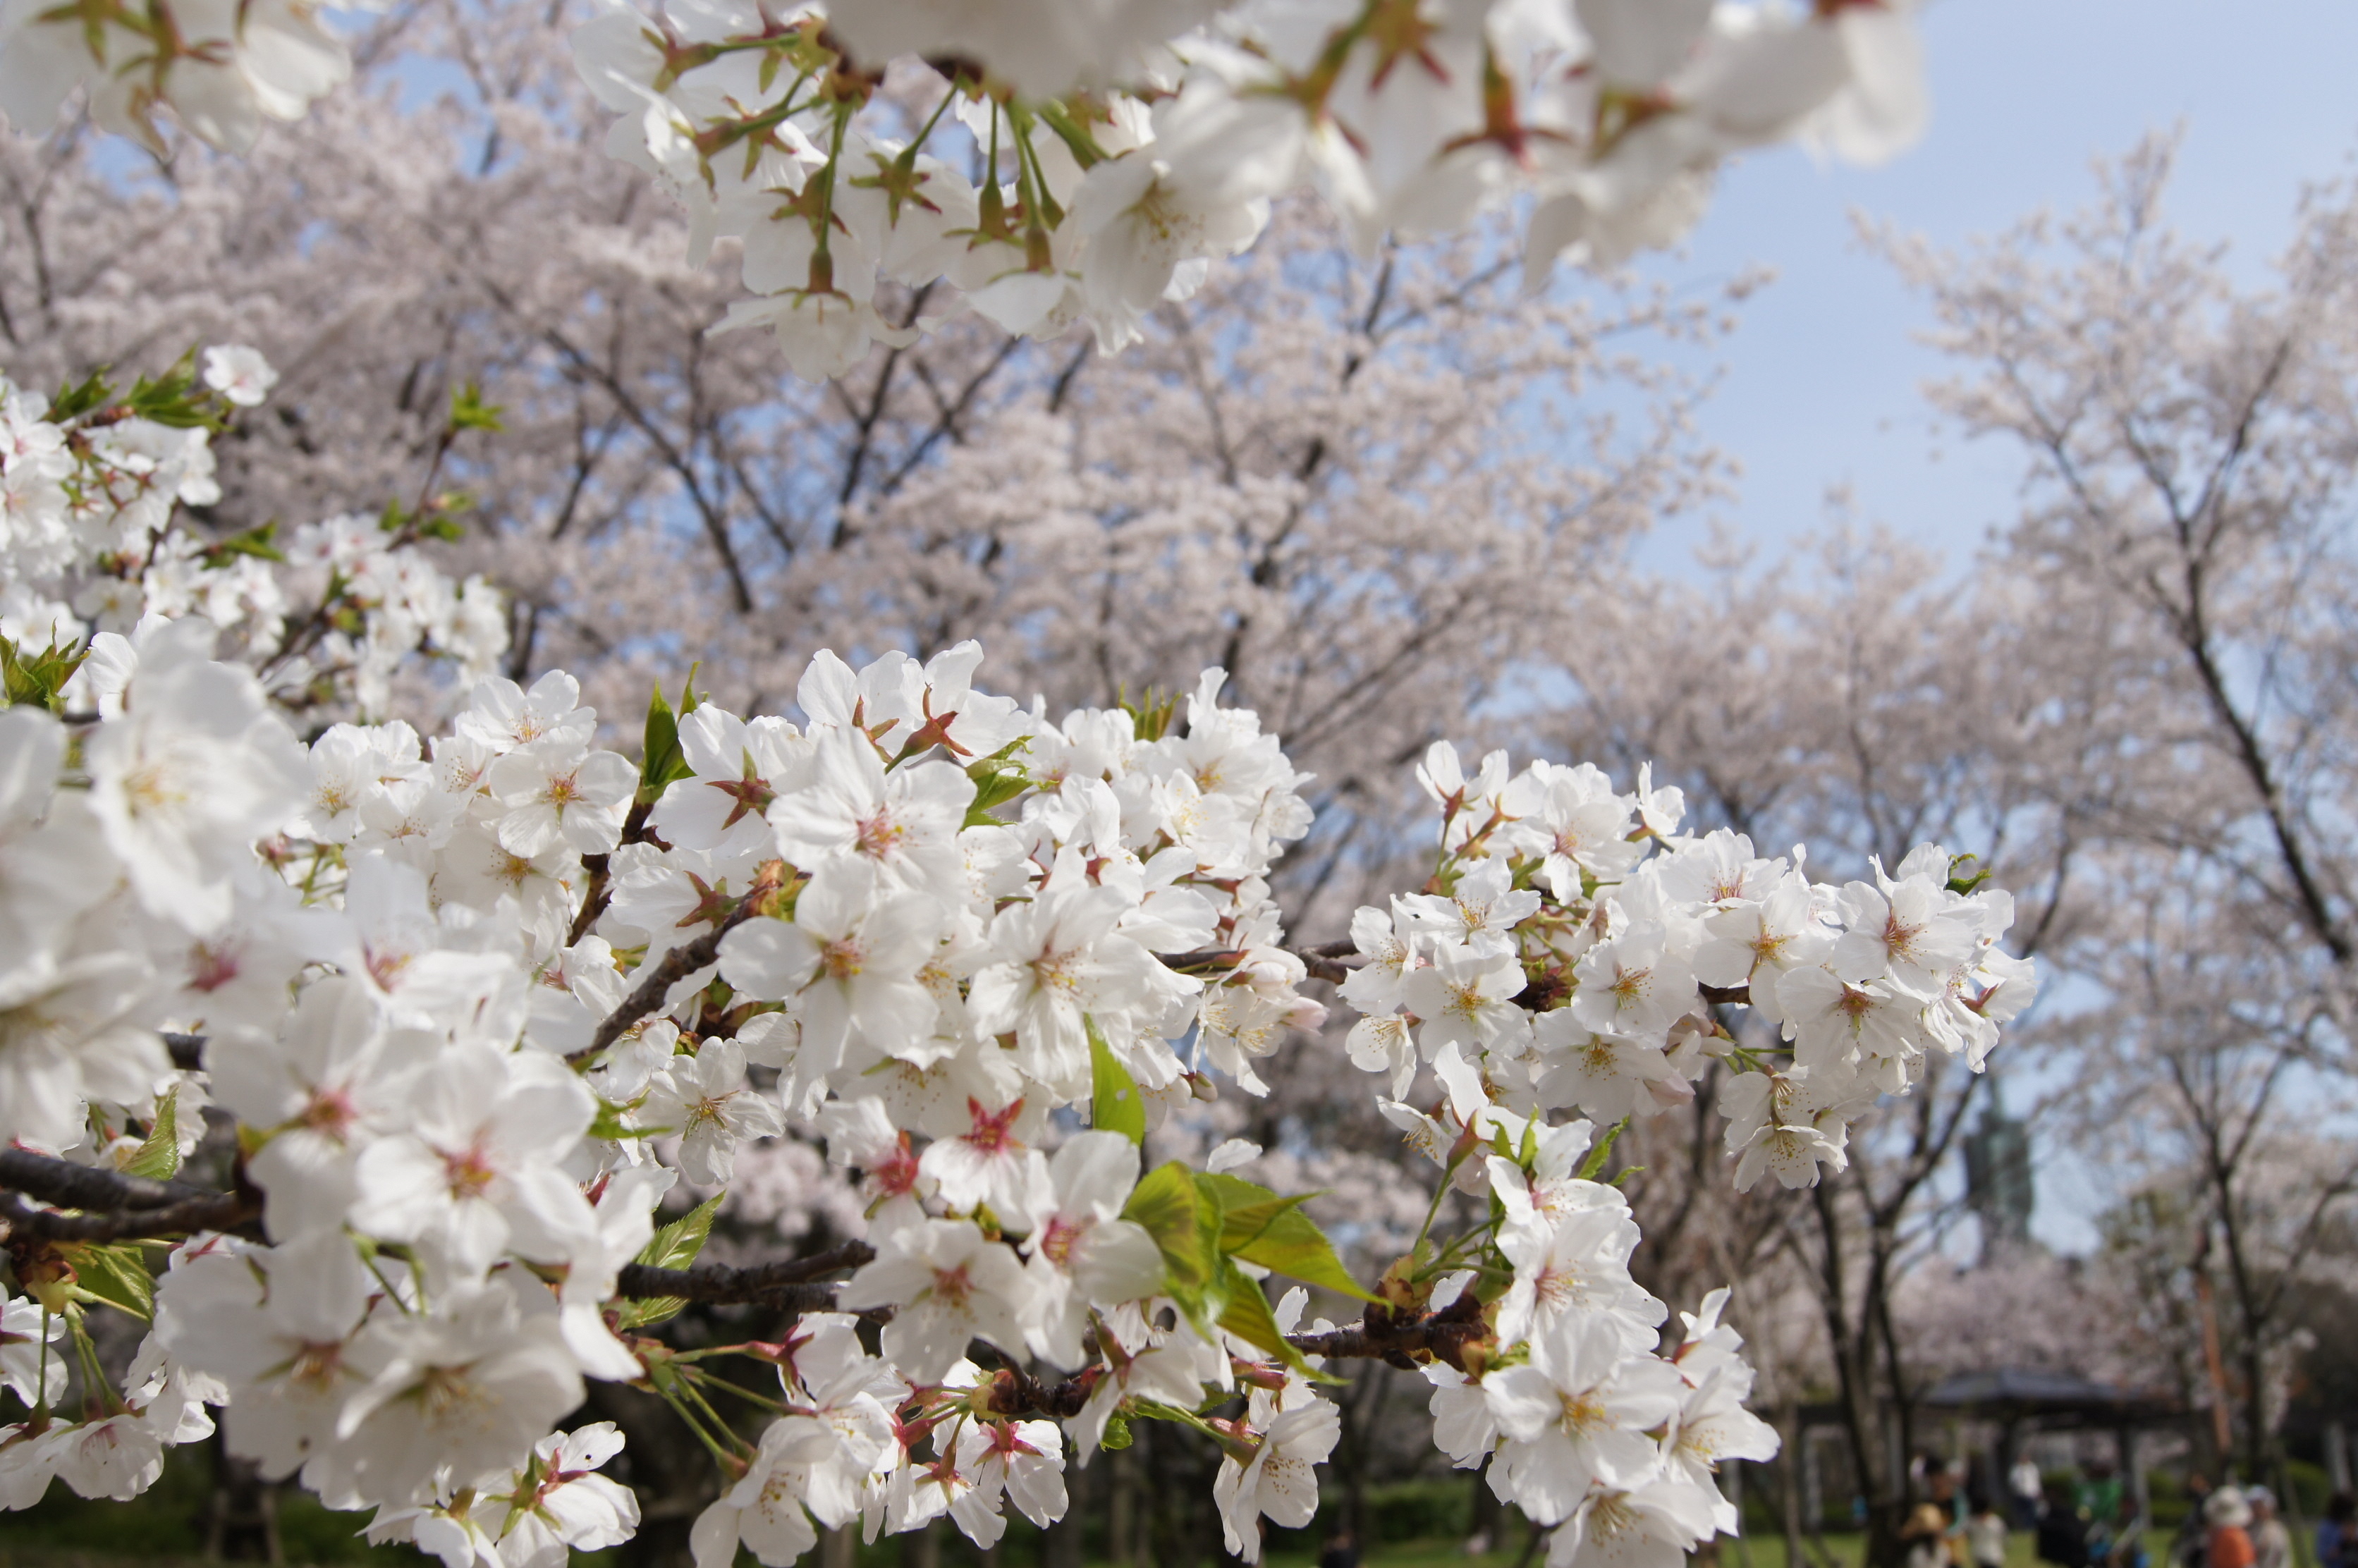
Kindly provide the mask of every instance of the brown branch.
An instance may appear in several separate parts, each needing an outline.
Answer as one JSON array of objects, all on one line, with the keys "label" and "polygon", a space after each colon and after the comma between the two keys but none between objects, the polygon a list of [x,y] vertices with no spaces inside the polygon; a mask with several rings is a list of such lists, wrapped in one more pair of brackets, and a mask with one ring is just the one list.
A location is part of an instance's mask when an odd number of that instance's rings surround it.
[{"label": "brown branch", "polygon": [[809,1257],[738,1268],[708,1263],[683,1271],[635,1263],[624,1267],[618,1275],[616,1295],[630,1298],[676,1298],[718,1304],[750,1303],[773,1306],[797,1312],[827,1310],[832,1306],[837,1281],[824,1281],[824,1275],[861,1266],[874,1259],[874,1249],[865,1242],[853,1240]]},{"label": "brown branch", "polygon": [[666,953],[661,960],[639,972],[642,978],[622,1004],[600,1023],[589,1046],[566,1057],[568,1063],[577,1065],[594,1058],[644,1018],[661,1010],[672,984],[716,961],[721,942],[730,932],[755,915],[784,881],[785,863],[775,860],[763,863],[751,888],[736,908],[706,934]]},{"label": "brown branch", "polygon": [[988,1406],[994,1414],[1011,1416],[1038,1415],[1059,1421],[1079,1415],[1103,1372],[1097,1368],[1044,1385],[1020,1368],[1010,1366],[998,1370],[993,1379]]},{"label": "brown branch", "polygon": [[1439,1313],[1398,1315],[1381,1303],[1369,1303],[1358,1324],[1322,1333],[1303,1333],[1287,1336],[1287,1343],[1305,1355],[1331,1358],[1374,1358],[1408,1370],[1426,1361],[1439,1360],[1464,1371],[1463,1352],[1468,1343],[1487,1337],[1491,1331],[1481,1318],[1482,1304],[1469,1289]]},{"label": "brown branch", "polygon": [[89,1210],[163,1210],[195,1200],[214,1200],[223,1195],[181,1183],[157,1181],[74,1162],[13,1147],[0,1149],[0,1185],[59,1207]]},{"label": "brown branch", "polygon": [[[583,903],[568,933],[568,945],[579,944],[609,905],[611,897],[611,854],[584,855],[582,863],[589,873]],[[626,816],[619,843],[631,844],[639,842],[644,838],[652,803],[644,798],[635,799]]]},{"label": "brown branch", "polygon": [[[1463,1370],[1463,1350],[1467,1343],[1488,1336],[1490,1330],[1480,1319],[1480,1303],[1468,1293],[1440,1313],[1397,1319],[1381,1304],[1369,1304],[1361,1323],[1323,1333],[1302,1333],[1287,1336],[1287,1343],[1305,1355],[1329,1358],[1379,1358],[1400,1368],[1412,1369],[1422,1362],[1437,1359]],[[1044,1383],[1011,1364],[995,1373],[988,1403],[993,1414],[1011,1416],[1036,1415],[1063,1420],[1079,1414],[1104,1372],[1096,1366],[1054,1382]]]},{"label": "brown branch", "polygon": [[[1310,977],[1340,984],[1353,970],[1337,959],[1358,957],[1355,942],[1345,940],[1315,946],[1282,949],[1302,959]],[[1157,959],[1174,971],[1184,974],[1203,974],[1233,969],[1247,957],[1244,949],[1206,948],[1174,954],[1156,954]]]},{"label": "brown branch", "polygon": [[0,1194],[0,1239],[23,1235],[51,1242],[102,1242],[211,1230],[254,1234],[262,1209],[256,1195],[236,1193],[190,1198],[163,1206],[95,1213],[66,1213],[31,1208],[12,1194]]}]

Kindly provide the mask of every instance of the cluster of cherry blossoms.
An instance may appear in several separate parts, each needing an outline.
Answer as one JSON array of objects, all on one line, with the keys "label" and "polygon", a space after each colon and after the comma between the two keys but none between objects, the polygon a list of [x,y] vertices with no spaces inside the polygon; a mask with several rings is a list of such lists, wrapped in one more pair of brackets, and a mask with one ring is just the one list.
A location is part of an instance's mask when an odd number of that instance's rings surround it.
[{"label": "cluster of cherry blossoms", "polygon": [[[1598,769],[1536,762],[1511,776],[1505,752],[1490,752],[1472,777],[1444,741],[1430,749],[1418,776],[1442,812],[1439,866],[1425,891],[1357,912],[1352,933],[1364,963],[1343,985],[1343,996],[1364,1014],[1348,1036],[1354,1064],[1392,1081],[1384,1113],[1466,1184],[1479,1184],[1479,1169],[1456,1163],[1500,1106],[1525,1117],[1567,1108],[1611,1122],[1692,1101],[1695,1082],[1714,1061],[1732,1069],[1719,1091],[1739,1190],[1772,1172],[1786,1187],[1814,1184],[1822,1167],[1844,1168],[1847,1127],[1886,1094],[1907,1094],[1935,1051],[1980,1071],[2004,1024],[2036,996],[2035,967],[1996,946],[2013,921],[2013,899],[1938,845],[1917,846],[1891,874],[1871,861],[1872,882],[1812,883],[1802,846],[1789,860],[1757,857],[1748,838],[1724,829],[1682,838],[1682,795],[1641,775],[1635,794],[1618,794]],[[1774,1042],[1743,1043],[1719,1011],[1744,1006],[1776,1030]],[[1424,1062],[1447,1091],[1430,1115],[1402,1101]]]},{"label": "cluster of cherry blossoms", "polygon": [[[1703,211],[1716,166],[1737,150],[1799,136],[1860,162],[1886,158],[1919,134],[1927,109],[1911,0],[1820,0],[1806,8],[1727,0],[1393,0],[1024,4],[946,7],[922,0],[865,0],[836,9],[784,0],[665,0],[660,15],[609,0],[573,37],[581,77],[615,120],[609,149],[654,177],[687,208],[698,261],[722,237],[742,241],[743,299],[721,326],[773,328],[796,373],[815,381],[845,373],[876,342],[903,343],[969,307],[1007,331],[1049,338],[1086,322],[1109,351],[1133,341],[1161,301],[1189,297],[1213,264],[1254,243],[1277,197],[1314,189],[1365,250],[1390,234],[1439,234],[1518,198],[1530,207],[1524,260],[1535,287],[1560,254],[1603,265],[1681,237]],[[243,152],[267,119],[294,120],[350,75],[350,53],[315,0],[0,0],[0,111],[23,130],[45,131],[78,88],[99,124],[163,151],[159,109],[213,146]],[[908,289],[910,304],[877,308],[885,283]]]},{"label": "cluster of cherry blossoms", "polygon": [[[1498,1484],[1556,1533],[1558,1560],[1683,1551],[1734,1521],[1708,1478],[1714,1455],[1765,1453],[1728,1333],[1703,1325],[1673,1358],[1652,1353],[1664,1310],[1628,1275],[1637,1230],[1583,1119],[1555,1127],[1491,1104],[1466,1119],[1495,1195],[1490,1219],[1452,1240],[1428,1235],[1369,1292],[1290,1197],[1228,1173],[1144,1162],[1147,1137],[1223,1078],[1263,1093],[1254,1063],[1324,1016],[1282,931],[1266,877],[1311,817],[1276,737],[1218,700],[1218,670],[1182,702],[1046,716],[973,687],[979,649],[809,666],[796,723],[655,700],[634,762],[605,748],[570,676],[483,682],[430,745],[404,723],[331,725],[304,748],[250,667],[212,658],[218,627],[157,615],[112,653],[122,679],[95,705],[65,683],[0,715],[0,1220],[17,1291],[0,1304],[5,1387],[26,1411],[0,1431],[0,1503],[27,1507],[58,1480],[84,1496],[134,1497],[220,1414],[228,1449],[460,1567],[540,1568],[631,1533],[636,1500],[599,1470],[622,1446],[611,1427],[564,1428],[592,1378],[653,1389],[712,1452],[723,1484],[694,1530],[699,1563],[794,1562],[827,1526],[904,1531],[942,1515],[988,1546],[1012,1508],[1044,1525],[1065,1511],[1064,1470],[1150,1418],[1191,1426],[1225,1453],[1215,1491],[1235,1552],[1258,1556],[1262,1520],[1306,1525],[1338,1419],[1315,1380],[1321,1357],[1383,1353],[1428,1365],[1453,1454],[1502,1447]],[[868,1202],[863,1238],[786,1269],[689,1272],[726,1191],[659,1225],[674,1187],[724,1188],[741,1146],[795,1128],[858,1177]],[[781,1303],[802,1309],[780,1338],[676,1348],[660,1327],[688,1298]],[[112,1376],[89,1325],[93,1311],[151,1321],[127,1371]],[[1308,1286],[1368,1303],[1358,1325],[1300,1327]],[[774,1368],[773,1394],[712,1373],[722,1357]],[[227,1159],[226,1191],[177,1179]],[[1302,1281],[1272,1307],[1265,1277]]]},{"label": "cluster of cherry blossoms", "polygon": [[[1802,11],[1722,0],[1509,0],[1448,6],[1427,0],[1012,5],[949,8],[915,0],[867,0],[832,9],[776,0],[667,0],[659,16],[611,0],[573,37],[579,72],[615,120],[609,150],[651,173],[688,209],[698,259],[720,237],[740,240],[748,290],[722,327],[771,326],[797,373],[815,382],[849,370],[875,341],[903,344],[968,307],[1007,331],[1050,338],[1085,321],[1109,352],[1134,341],[1161,301],[1189,297],[1214,262],[1252,245],[1276,197],[1314,189],[1365,250],[1389,233],[1444,233],[1514,197],[1531,200],[1524,263],[1535,287],[1559,254],[1602,265],[1679,238],[1702,213],[1714,166],[1736,150],[1801,135],[1860,161],[1886,157],[1918,134],[1926,108],[1909,0],[1830,0]],[[915,303],[879,312],[881,284],[902,285]]]},{"label": "cluster of cherry blossoms", "polygon": [[[148,618],[196,616],[232,638],[279,697],[310,703],[352,701],[363,712],[384,712],[394,671],[419,653],[447,663],[463,682],[484,675],[508,643],[504,600],[480,577],[455,583],[417,547],[421,537],[448,535],[449,519],[394,507],[378,516],[344,515],[304,524],[280,544],[275,524],[231,535],[192,524],[186,508],[208,508],[221,500],[211,438],[233,417],[264,403],[276,373],[251,348],[215,346],[161,378],[120,390],[97,375],[50,398],[0,379],[0,632],[18,655],[60,657],[78,646],[89,655],[69,695],[106,709],[128,676],[124,637]],[[480,425],[492,414],[467,399],[461,412]]]},{"label": "cluster of cherry blossoms", "polygon": [[[241,153],[252,146],[265,120],[293,121],[351,75],[351,57],[341,38],[322,22],[319,0],[0,0],[0,113],[27,131],[46,131],[71,92],[85,90],[92,114],[103,128],[165,150],[155,115],[165,104],[189,132],[217,147]],[[377,9],[383,0],[337,0],[341,9]]]}]

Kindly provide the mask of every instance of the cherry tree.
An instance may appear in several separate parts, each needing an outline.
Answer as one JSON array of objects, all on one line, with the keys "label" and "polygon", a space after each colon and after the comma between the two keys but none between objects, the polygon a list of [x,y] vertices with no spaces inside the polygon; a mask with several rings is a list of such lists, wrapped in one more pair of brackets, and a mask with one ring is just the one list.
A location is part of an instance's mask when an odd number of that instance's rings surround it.
[{"label": "cherry tree", "polygon": [[[506,414],[439,364],[440,395],[400,395],[416,499],[300,525],[215,516],[214,438],[267,430],[277,371],[254,349],[221,344],[160,379],[5,389],[10,964],[0,1035],[12,1423],[0,1437],[0,1500],[136,1494],[220,1416],[230,1450],[451,1563],[537,1563],[626,1540],[639,1521],[611,1425],[565,1426],[591,1379],[648,1390],[712,1457],[720,1484],[691,1537],[699,1563],[794,1561],[827,1529],[917,1530],[946,1515],[979,1545],[1065,1511],[1065,1470],[1159,1422],[1219,1453],[1210,1488],[1229,1552],[1257,1559],[1264,1523],[1306,1524],[1339,1429],[1326,1365],[1375,1357],[1422,1372],[1441,1448],[1552,1531],[1551,1562],[1671,1561],[1735,1523],[1715,1462],[1774,1452],[1719,1291],[1677,1327],[1628,1267],[1639,1232],[1608,1168],[1615,1128],[1722,1075],[1737,1185],[1812,1186],[1873,1102],[1987,1053],[2031,978],[2002,947],[2012,905],[1938,844],[1914,844],[1836,886],[1726,830],[1688,834],[1679,789],[1433,741],[1396,756],[1432,804],[1405,891],[1355,913],[1347,943],[1290,946],[1271,877],[1318,816],[1276,729],[1227,700],[1234,661],[1292,732],[1407,700],[1429,716],[1533,645],[1476,623],[1508,584],[1539,593],[1644,504],[1586,475],[1546,496],[1485,475],[1472,428],[1595,322],[1565,306],[1526,361],[1502,329],[1469,341],[1464,286],[1386,264],[1341,312],[1277,314],[1260,341],[1141,333],[1271,223],[1269,202],[1309,183],[1355,240],[1463,222],[1472,199],[1521,185],[1537,198],[1524,269],[1675,235],[1723,153],[1802,129],[1874,154],[1915,114],[1907,17],[1878,5],[1809,16],[1583,5],[1437,19],[1383,5],[1348,19],[1138,7],[1074,29],[1005,25],[937,36],[897,10],[603,12],[574,35],[583,78],[620,121],[606,144],[684,200],[691,256],[726,236],[798,373],[876,369],[827,530],[936,563],[914,604],[828,583],[855,664],[821,650],[759,702],[656,695],[626,757],[569,675],[479,679],[507,630],[488,582],[451,583],[424,556],[466,509],[445,481]],[[344,45],[296,1],[222,26],[163,3],[0,17],[0,109],[38,124],[81,81],[96,123],[168,146],[158,117],[241,151],[344,77]],[[1221,1090],[1256,1097],[1285,1031],[1321,1023],[1314,976],[1360,1014],[1341,1050],[1432,1173],[1424,1217],[1368,1285],[1289,1195],[1233,1174],[1249,1148],[1151,1165],[1146,1140]],[[1160,671],[1217,628],[1224,658],[1178,692],[1053,714],[979,687],[964,560],[906,543],[957,497],[1064,503],[979,595],[1030,658]],[[551,318],[481,291],[577,387],[570,494],[622,517],[647,492],[608,488],[601,445],[628,426],[709,542],[735,614],[758,609],[706,479],[766,499],[737,469],[757,415],[683,452]],[[1005,405],[1035,438],[909,468],[904,490],[857,494],[904,351],[944,438],[1010,352],[960,312],[1039,340],[1080,320],[1139,370]],[[719,1197],[657,1224],[674,1186],[718,1187],[791,1119],[860,1186],[863,1235],[816,1255],[730,1265],[701,1259]],[[1185,432],[1181,462],[1056,438],[1065,401],[1098,416],[1082,433]],[[386,712],[403,676],[461,698],[432,740]],[[689,1300],[761,1309],[725,1344],[665,1333]],[[373,285],[467,299],[464,249]],[[1226,278],[1249,316],[1284,295],[1281,245]],[[516,113],[478,148],[482,169],[573,125]],[[127,1368],[104,1362],[92,1325],[113,1314],[151,1325]],[[1040,590],[1059,533],[1094,546],[1093,579]],[[1420,559],[1420,508],[1497,519]],[[1387,354],[1431,385],[1413,447],[1384,417],[1408,393]],[[72,313],[38,245],[29,288],[45,318]],[[1161,637],[1152,619],[1211,583],[1214,610]],[[1325,428],[1278,417],[1303,381],[1323,385]],[[1033,629],[1094,592],[1077,645]],[[1312,657],[1321,617],[1362,637],[1342,661]],[[659,386],[697,352],[653,332]],[[1259,399],[1260,424],[1229,429],[1230,384]],[[954,396],[929,373],[963,356],[979,368]],[[1357,1322],[1304,1321],[1314,1288]]]},{"label": "cherry tree", "polygon": [[[2157,1184],[2198,1172],[2201,1218],[2188,1227],[2186,1265],[2218,1292],[2236,1370],[2243,1462],[2256,1472],[2270,1462],[2269,1387],[2288,1294],[2353,1181],[2351,1161],[2288,1156],[2348,1095],[2353,882],[2344,834],[2353,739],[2345,511],[2353,475],[2350,404],[2352,198],[2342,184],[2309,191],[2269,287],[2237,288],[2218,253],[2173,234],[2161,210],[2173,148],[2158,139],[2101,169],[2099,200],[2065,220],[2030,222],[1961,257],[1887,236],[1894,260],[1935,308],[1939,342],[1960,364],[1934,397],[1967,432],[2007,441],[2025,462],[2024,512],[1985,572],[1984,613],[2015,654],[2005,682],[2022,718],[2024,775],[2061,834],[2081,842],[2081,892],[2050,954],[2095,983],[2100,1002],[2049,1026],[2099,1068],[2081,1076],[2090,1119],[2146,1134]],[[2288,1165],[2311,1173],[2294,1195],[2266,1171]]]}]

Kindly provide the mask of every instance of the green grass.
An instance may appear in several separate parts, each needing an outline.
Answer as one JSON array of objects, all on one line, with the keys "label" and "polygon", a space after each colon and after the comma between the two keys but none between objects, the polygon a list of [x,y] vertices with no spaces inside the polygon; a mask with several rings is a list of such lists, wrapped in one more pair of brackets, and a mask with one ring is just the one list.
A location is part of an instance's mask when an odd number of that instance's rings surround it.
[{"label": "green grass", "polygon": [[[1789,1568],[1783,1535],[1765,1535],[1756,1532],[1740,1541],[1723,1539],[1718,1544],[1719,1568]],[[1830,1532],[1820,1539],[1837,1568],[1863,1568],[1865,1539],[1859,1532]],[[2009,1534],[2006,1568],[2046,1568],[2036,1556],[2034,1534],[2017,1530]],[[2156,1530],[2147,1531],[2145,1541],[2150,1568],[2166,1568],[2174,1531]],[[1817,1568],[1818,1558],[1806,1546],[1800,1568]],[[1390,1568],[1390,1558],[1380,1559]]]}]

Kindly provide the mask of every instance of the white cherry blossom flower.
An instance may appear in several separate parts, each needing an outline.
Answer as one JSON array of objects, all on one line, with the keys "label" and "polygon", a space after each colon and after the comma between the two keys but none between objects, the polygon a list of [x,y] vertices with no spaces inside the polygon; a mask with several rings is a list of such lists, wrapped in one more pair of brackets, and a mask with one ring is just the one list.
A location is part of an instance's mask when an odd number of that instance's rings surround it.
[{"label": "white cherry blossom flower", "polygon": [[593,1228],[589,1204],[559,1164],[595,1116],[595,1100],[564,1064],[540,1054],[501,1054],[483,1046],[451,1046],[412,1081],[400,1132],[373,1143],[359,1157],[351,1222],[367,1234],[416,1243],[457,1276],[478,1275],[507,1248],[544,1263],[565,1260],[577,1239]]},{"label": "white cherry blossom flower", "polygon": [[860,1269],[838,1294],[838,1305],[852,1310],[891,1304],[896,1313],[882,1333],[884,1354],[917,1381],[936,1382],[963,1357],[968,1341],[980,1337],[1011,1355],[1022,1355],[1028,1320],[1033,1314],[1036,1289],[1011,1249],[988,1239],[972,1221],[929,1219],[887,1235],[879,1242],[877,1259]]},{"label": "white cherry blossom flower", "polygon": [[830,1070],[855,1039],[888,1055],[899,1042],[930,1038],[937,1009],[918,976],[936,944],[941,924],[936,904],[919,892],[898,891],[866,860],[844,855],[822,863],[798,894],[793,920],[750,920],[730,932],[720,947],[720,974],[747,996],[765,1000],[798,998],[802,1051],[818,1055]]},{"label": "white cherry blossom flower", "polygon": [[519,746],[493,762],[487,776],[488,786],[503,809],[497,832],[501,847],[527,859],[564,844],[583,854],[605,853],[616,847],[637,782],[637,770],[617,753],[599,751],[584,752],[560,738]]},{"label": "white cherry blossom flower", "polygon": [[689,1181],[707,1185],[724,1184],[730,1179],[739,1145],[751,1140],[779,1136],[785,1125],[777,1107],[746,1083],[743,1051],[734,1039],[716,1038],[702,1042],[693,1058],[674,1057],[667,1070],[656,1076],[636,1115],[640,1126],[679,1133],[678,1168]]},{"label": "white cherry blossom flower", "polygon": [[1512,952],[1487,951],[1441,942],[1433,948],[1430,964],[1408,973],[1402,987],[1403,1004],[1420,1020],[1420,1043],[1428,1054],[1450,1044],[1481,1048],[1527,1033],[1531,1026],[1526,1014],[1511,1001],[1524,988],[1525,977]]},{"label": "white cherry blossom flower", "polygon": [[1260,1560],[1260,1518],[1263,1514],[1281,1526],[1298,1529],[1311,1522],[1319,1502],[1315,1466],[1326,1460],[1340,1435],[1340,1413],[1326,1400],[1314,1400],[1305,1405],[1278,1413],[1259,1437],[1249,1462],[1241,1463],[1232,1454],[1225,1458],[1214,1483],[1214,1498],[1219,1509],[1228,1550],[1249,1563]]}]

